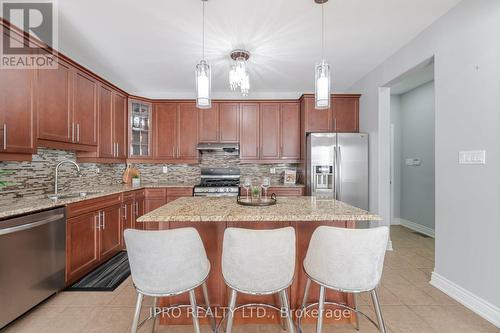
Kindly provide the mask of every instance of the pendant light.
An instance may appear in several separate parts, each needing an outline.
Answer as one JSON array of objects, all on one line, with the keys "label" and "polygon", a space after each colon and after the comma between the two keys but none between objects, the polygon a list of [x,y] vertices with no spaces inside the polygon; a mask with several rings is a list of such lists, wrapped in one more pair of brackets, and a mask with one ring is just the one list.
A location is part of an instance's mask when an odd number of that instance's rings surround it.
[{"label": "pendant light", "polygon": [[331,73],[330,65],[325,61],[324,52],[324,46],[325,42],[324,35],[324,4],[329,0],[315,0],[315,2],[321,5],[322,17],[322,32],[321,36],[322,42],[322,59],[320,63],[316,64],[315,69],[315,109],[330,109],[331,78]]},{"label": "pendant light", "polygon": [[196,84],[196,106],[201,109],[207,109],[211,108],[211,70],[208,64],[205,59],[205,54],[204,50],[205,42],[205,3],[207,0],[202,0],[202,59],[196,66],[195,74]]}]

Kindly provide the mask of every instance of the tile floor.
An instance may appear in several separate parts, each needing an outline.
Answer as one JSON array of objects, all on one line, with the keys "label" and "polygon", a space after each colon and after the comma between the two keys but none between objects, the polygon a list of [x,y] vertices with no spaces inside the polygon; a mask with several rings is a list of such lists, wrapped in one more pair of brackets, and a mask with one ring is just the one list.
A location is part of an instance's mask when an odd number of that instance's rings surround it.
[{"label": "tile floor", "polygon": [[[379,291],[383,312],[389,332],[396,333],[403,332],[414,333],[473,333],[500,332],[500,329],[495,327],[433,287],[428,283],[434,264],[434,240],[417,234],[401,226],[391,227],[391,236],[395,250],[387,253],[383,277]],[[113,292],[61,292],[10,325],[3,331],[8,332],[64,333],[77,332],[92,332],[123,333],[128,331],[132,317],[135,298],[134,289],[129,278]],[[281,333],[279,325],[244,325],[235,327],[234,333]],[[191,326],[157,327],[156,332],[180,333],[189,333],[193,331]],[[324,332],[357,332],[351,325],[325,326]],[[373,316],[373,311],[368,297],[364,295],[359,298],[360,307],[367,313]],[[360,332],[378,332],[365,320],[361,320]],[[315,333],[315,325],[306,325],[303,329],[304,333]],[[151,331],[150,324],[139,330],[146,333]],[[208,326],[203,326],[203,333],[209,332]],[[151,299],[146,299],[145,304],[151,305]],[[146,309],[144,315],[150,310]]]}]

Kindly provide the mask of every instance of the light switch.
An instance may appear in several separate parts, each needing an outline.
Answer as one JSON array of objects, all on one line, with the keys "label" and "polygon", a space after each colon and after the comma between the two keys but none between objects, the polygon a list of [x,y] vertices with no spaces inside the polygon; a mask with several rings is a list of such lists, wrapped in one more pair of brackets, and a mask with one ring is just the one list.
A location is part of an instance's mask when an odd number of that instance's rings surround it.
[{"label": "light switch", "polygon": [[460,151],[459,154],[459,164],[486,164],[485,157],[486,151],[484,150],[480,150],[476,151]]},{"label": "light switch", "polygon": [[270,174],[275,174],[276,172],[276,168],[272,167],[270,169]]},{"label": "light switch", "polygon": [[420,166],[421,164],[421,159],[419,158],[409,158],[405,160],[405,164],[408,166]]}]

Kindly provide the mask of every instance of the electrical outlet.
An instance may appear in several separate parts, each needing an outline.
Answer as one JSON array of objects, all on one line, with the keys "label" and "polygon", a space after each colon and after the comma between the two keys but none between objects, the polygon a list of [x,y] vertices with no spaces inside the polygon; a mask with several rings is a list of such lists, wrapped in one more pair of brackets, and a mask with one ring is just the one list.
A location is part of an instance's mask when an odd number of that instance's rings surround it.
[{"label": "electrical outlet", "polygon": [[96,173],[99,174],[100,173],[100,169],[98,166],[96,169]]},{"label": "electrical outlet", "polygon": [[459,164],[486,164],[485,157],[486,151],[484,150],[480,150],[476,151],[460,151],[459,154]]},{"label": "electrical outlet", "polygon": [[168,166],[163,166],[162,171],[165,175],[166,174],[168,173]]},{"label": "electrical outlet", "polygon": [[270,167],[270,174],[276,174],[276,168],[272,167],[271,169]]}]

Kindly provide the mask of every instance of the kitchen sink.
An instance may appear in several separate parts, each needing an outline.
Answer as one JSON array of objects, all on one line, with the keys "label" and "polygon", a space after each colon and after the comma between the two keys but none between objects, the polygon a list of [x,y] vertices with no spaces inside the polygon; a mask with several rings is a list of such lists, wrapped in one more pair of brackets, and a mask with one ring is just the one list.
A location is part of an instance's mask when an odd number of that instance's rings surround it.
[{"label": "kitchen sink", "polygon": [[62,199],[79,198],[83,198],[90,195],[102,193],[102,191],[83,191],[81,192],[65,193],[54,195],[56,194],[49,195],[48,198],[55,201],[56,200]]}]

